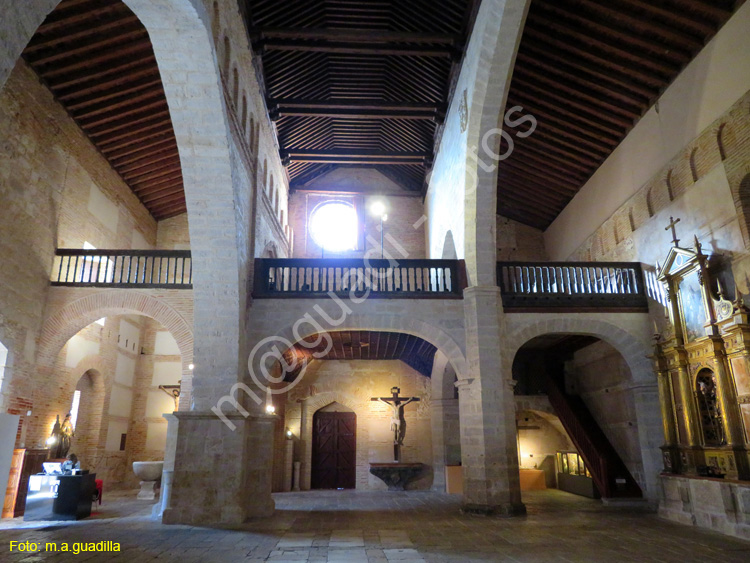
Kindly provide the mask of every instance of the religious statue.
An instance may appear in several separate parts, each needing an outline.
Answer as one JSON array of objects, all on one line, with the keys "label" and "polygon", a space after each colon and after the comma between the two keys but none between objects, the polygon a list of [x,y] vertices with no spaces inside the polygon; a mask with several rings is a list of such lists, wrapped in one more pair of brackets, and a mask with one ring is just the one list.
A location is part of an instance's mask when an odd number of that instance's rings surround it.
[{"label": "religious statue", "polygon": [[392,396],[383,398],[381,397],[373,397],[370,401],[378,401],[388,406],[391,411],[391,425],[390,429],[394,432],[394,461],[400,462],[400,447],[402,446],[406,431],[406,424],[403,415],[403,407],[412,402],[418,402],[420,399],[416,397],[399,397],[400,388],[394,386],[391,390]]},{"label": "religious statue", "polygon": [[51,446],[50,455],[51,459],[61,459],[66,457],[70,447],[70,443],[73,432],[70,420],[70,414],[68,414],[65,419],[62,426],[59,419],[59,415],[57,415],[50,437],[47,442]]},{"label": "religious statue", "polygon": [[72,438],[74,434],[74,430],[71,419],[71,413],[68,413],[65,418],[61,426],[61,437],[60,441],[61,447],[61,453],[60,457],[66,457],[70,448]]}]

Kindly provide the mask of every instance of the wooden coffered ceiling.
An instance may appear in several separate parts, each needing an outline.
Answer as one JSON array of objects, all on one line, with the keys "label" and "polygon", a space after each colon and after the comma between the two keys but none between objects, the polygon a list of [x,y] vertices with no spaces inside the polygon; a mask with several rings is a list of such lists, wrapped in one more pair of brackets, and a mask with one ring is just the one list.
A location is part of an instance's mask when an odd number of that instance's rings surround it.
[{"label": "wooden coffered ceiling", "polygon": [[528,138],[514,138],[515,147],[510,157],[498,164],[498,214],[544,230],[552,222],[666,88],[745,0],[532,0],[514,71],[506,109],[519,106],[537,118],[539,128]]},{"label": "wooden coffered ceiling", "polygon": [[314,347],[309,347],[310,343],[314,343],[319,339],[318,334],[308,337],[302,342],[297,343],[285,352],[284,359],[288,365],[293,365],[297,367],[286,376],[286,380],[293,380],[307,362],[314,358],[325,360],[400,360],[425,376],[430,377],[436,348],[435,346],[416,336],[402,333],[366,331],[339,331],[328,333],[333,345],[327,354],[320,356],[328,346],[326,339]]},{"label": "wooden coffered ceiling", "polygon": [[157,220],[168,218],[186,212],[186,207],[179,156],[168,107],[154,53],[146,30],[132,11],[121,0],[63,0],[37,30],[23,54],[24,58],[91,141]]},{"label": "wooden coffered ceiling", "polygon": [[347,165],[375,167],[407,189],[421,194],[426,171],[431,165],[436,126],[442,121],[448,99],[452,70],[461,57],[474,4],[473,0],[374,0],[365,2],[352,0],[248,0],[244,9],[254,51],[262,55],[262,68],[269,112],[277,127],[282,156],[293,189],[303,189],[306,183],[338,166]]}]

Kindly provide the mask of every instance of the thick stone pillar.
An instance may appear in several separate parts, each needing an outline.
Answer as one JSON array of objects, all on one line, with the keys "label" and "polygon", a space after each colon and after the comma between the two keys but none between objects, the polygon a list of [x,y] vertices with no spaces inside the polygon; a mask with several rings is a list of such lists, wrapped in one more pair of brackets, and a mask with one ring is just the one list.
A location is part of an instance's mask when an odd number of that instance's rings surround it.
[{"label": "thick stone pillar", "polygon": [[464,482],[464,510],[470,512],[511,515],[524,514],[525,508],[521,501],[514,400],[511,375],[501,372],[500,301],[500,288],[475,286],[464,291],[467,360],[469,377],[458,382],[461,432],[461,446]]},{"label": "thick stone pillar", "polygon": [[271,495],[271,479],[272,475],[274,415],[251,414],[246,417],[238,413],[226,414],[225,418],[233,425],[234,430],[212,412],[174,412],[179,422],[170,506],[163,512],[163,522],[169,524],[239,524],[251,518],[270,516],[275,508]]},{"label": "thick stone pillar", "polygon": [[448,399],[431,399],[431,420],[433,451],[433,469],[434,473],[432,490],[439,492],[445,492],[446,488],[445,475],[445,465],[457,465],[460,461],[460,430],[458,400],[452,398]]}]

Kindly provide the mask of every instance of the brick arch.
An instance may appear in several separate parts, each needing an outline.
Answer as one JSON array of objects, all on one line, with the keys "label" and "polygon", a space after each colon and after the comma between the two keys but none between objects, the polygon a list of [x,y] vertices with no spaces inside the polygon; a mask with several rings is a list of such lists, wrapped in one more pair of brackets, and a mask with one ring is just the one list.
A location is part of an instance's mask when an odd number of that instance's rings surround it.
[{"label": "brick arch", "polygon": [[52,369],[57,356],[67,341],[78,332],[99,318],[115,315],[138,314],[147,316],[157,321],[167,328],[175,339],[181,352],[184,373],[193,359],[193,333],[187,321],[172,307],[160,300],[136,291],[126,290],[111,290],[94,293],[67,304],[46,320],[41,330],[37,356],[37,365],[43,368]]},{"label": "brick arch", "polygon": [[512,375],[512,365],[518,351],[522,346],[534,338],[547,334],[577,334],[594,336],[608,343],[620,353],[625,360],[631,372],[631,378],[634,383],[643,383],[651,385],[655,383],[652,365],[647,356],[652,352],[642,340],[627,330],[608,322],[588,317],[584,318],[567,318],[560,316],[537,321],[524,326],[506,335],[504,340],[502,356],[503,368],[502,373]]},{"label": "brick arch", "polygon": [[[395,314],[379,314],[375,315],[361,314],[353,314],[348,316],[342,324],[330,329],[331,332],[356,330],[363,330],[404,333],[419,337],[432,344],[447,357],[456,372],[459,379],[468,377],[468,367],[464,353],[458,343],[444,330],[412,316],[408,317]],[[297,340],[293,333],[293,326],[289,326],[278,332],[275,336],[291,344],[295,344]],[[317,333],[316,328],[308,323],[304,323],[299,333],[300,339]]]}]

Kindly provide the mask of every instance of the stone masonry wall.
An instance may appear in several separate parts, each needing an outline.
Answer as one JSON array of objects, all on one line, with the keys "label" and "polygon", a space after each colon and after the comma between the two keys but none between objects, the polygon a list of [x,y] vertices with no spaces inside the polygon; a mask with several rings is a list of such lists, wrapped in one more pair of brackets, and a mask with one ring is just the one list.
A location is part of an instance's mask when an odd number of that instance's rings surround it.
[{"label": "stone masonry wall", "polygon": [[2,409],[21,416],[22,436],[27,410],[34,410],[32,396],[35,388],[46,383],[36,380],[34,366],[38,334],[42,324],[55,247],[82,248],[84,240],[100,248],[128,248],[156,243],[156,223],[132,192],[114,172],[23,61],[19,61],[0,95],[0,195],[5,203],[0,210],[0,250],[4,264],[0,271],[0,340],[9,350],[9,359],[1,391]]},{"label": "stone masonry wall", "polygon": [[[307,370],[302,381],[289,392],[286,406],[285,423],[299,439],[295,445],[295,460],[301,461],[302,489],[309,489],[312,446],[312,420],[315,412],[335,402],[357,414],[356,488],[360,490],[386,490],[386,485],[369,473],[369,462],[391,462],[393,457],[393,434],[390,430],[390,410],[383,404],[370,401],[371,396],[390,396],[390,388],[399,386],[402,395],[420,397],[420,401],[404,407],[406,433],[402,454],[403,462],[421,462],[428,466],[432,464],[432,444],[430,420],[431,381],[399,360],[364,360],[350,361],[326,360],[318,362]],[[422,477],[411,484],[410,489],[429,489],[432,483],[431,468],[428,468]]]}]

